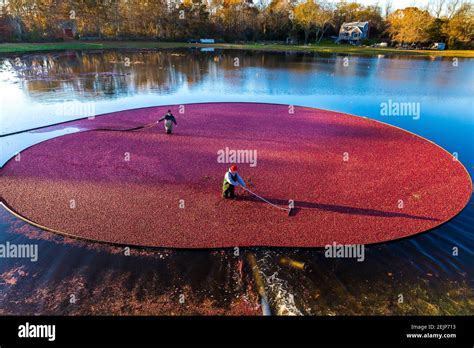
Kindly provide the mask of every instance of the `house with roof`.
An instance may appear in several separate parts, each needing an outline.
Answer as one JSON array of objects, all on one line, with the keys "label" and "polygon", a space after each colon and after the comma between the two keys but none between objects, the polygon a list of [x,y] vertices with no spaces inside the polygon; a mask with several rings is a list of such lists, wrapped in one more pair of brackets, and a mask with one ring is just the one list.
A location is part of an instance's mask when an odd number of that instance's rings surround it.
[{"label": "house with roof", "polygon": [[64,20],[59,23],[59,28],[61,31],[62,37],[65,39],[73,39],[77,33],[77,26],[75,20]]},{"label": "house with roof", "polygon": [[336,43],[346,42],[352,44],[360,44],[361,40],[368,38],[369,32],[369,21],[363,22],[353,22],[343,23],[340,29],[338,38],[336,41]]}]

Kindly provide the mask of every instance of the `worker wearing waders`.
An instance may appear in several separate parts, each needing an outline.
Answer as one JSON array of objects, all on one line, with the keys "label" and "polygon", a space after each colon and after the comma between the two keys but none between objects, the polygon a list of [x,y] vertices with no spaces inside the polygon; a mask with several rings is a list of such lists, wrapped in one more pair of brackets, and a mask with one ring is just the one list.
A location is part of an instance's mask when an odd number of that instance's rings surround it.
[{"label": "worker wearing waders", "polygon": [[158,122],[164,121],[165,130],[167,134],[171,134],[172,133],[173,125],[177,125],[176,120],[172,113],[171,114],[171,110],[168,110],[167,114],[161,118]]},{"label": "worker wearing waders", "polygon": [[235,198],[235,187],[238,186],[246,187],[245,183],[238,173],[238,169],[236,165],[232,165],[229,169],[227,173],[225,174],[223,182],[222,195],[223,198]]}]

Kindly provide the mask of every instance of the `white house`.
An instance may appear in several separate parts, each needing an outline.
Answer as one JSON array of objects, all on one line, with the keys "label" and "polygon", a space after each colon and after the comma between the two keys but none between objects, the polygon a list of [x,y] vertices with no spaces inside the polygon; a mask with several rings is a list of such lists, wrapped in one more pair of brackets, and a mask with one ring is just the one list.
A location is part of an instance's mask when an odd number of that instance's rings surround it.
[{"label": "white house", "polygon": [[343,42],[347,42],[353,44],[359,44],[362,39],[368,38],[369,30],[369,22],[357,22],[343,23],[340,29],[338,38],[336,42],[338,43]]}]

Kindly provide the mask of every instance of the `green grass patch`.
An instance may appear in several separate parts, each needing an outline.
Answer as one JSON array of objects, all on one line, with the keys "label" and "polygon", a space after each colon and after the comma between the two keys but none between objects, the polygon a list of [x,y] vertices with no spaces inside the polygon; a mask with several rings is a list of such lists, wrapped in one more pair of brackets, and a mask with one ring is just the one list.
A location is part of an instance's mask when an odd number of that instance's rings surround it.
[{"label": "green grass patch", "polygon": [[293,45],[249,43],[250,44],[190,44],[182,42],[163,42],[141,41],[103,41],[93,42],[71,41],[73,42],[51,43],[8,43],[0,44],[0,53],[17,53],[46,51],[69,50],[108,49],[146,49],[169,48],[196,47],[211,47],[223,49],[235,49],[277,51],[317,52],[326,53],[335,53],[361,55],[373,55],[386,54],[409,55],[434,56],[470,58],[474,58],[474,50],[447,50],[443,51],[431,50],[401,50],[393,48],[377,48],[337,44],[325,41],[318,45]]}]

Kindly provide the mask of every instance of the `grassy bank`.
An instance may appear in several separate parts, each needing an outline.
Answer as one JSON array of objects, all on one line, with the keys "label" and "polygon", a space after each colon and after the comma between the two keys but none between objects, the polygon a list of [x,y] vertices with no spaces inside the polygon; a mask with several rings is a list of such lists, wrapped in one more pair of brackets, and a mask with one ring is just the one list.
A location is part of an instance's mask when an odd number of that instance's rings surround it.
[{"label": "grassy bank", "polygon": [[65,50],[109,49],[120,48],[169,48],[192,47],[211,47],[223,49],[269,50],[270,51],[293,51],[310,52],[333,53],[342,53],[360,55],[394,54],[403,55],[414,55],[456,57],[474,58],[474,50],[447,50],[443,51],[427,50],[400,50],[392,48],[383,48],[361,47],[349,45],[339,45],[332,43],[323,43],[319,45],[312,45],[308,46],[298,45],[266,44],[215,44],[209,45],[191,44],[180,42],[152,42],[130,41],[103,41],[93,42],[71,41],[73,42],[55,43],[8,43],[0,44],[0,53],[18,53],[44,51]]}]

